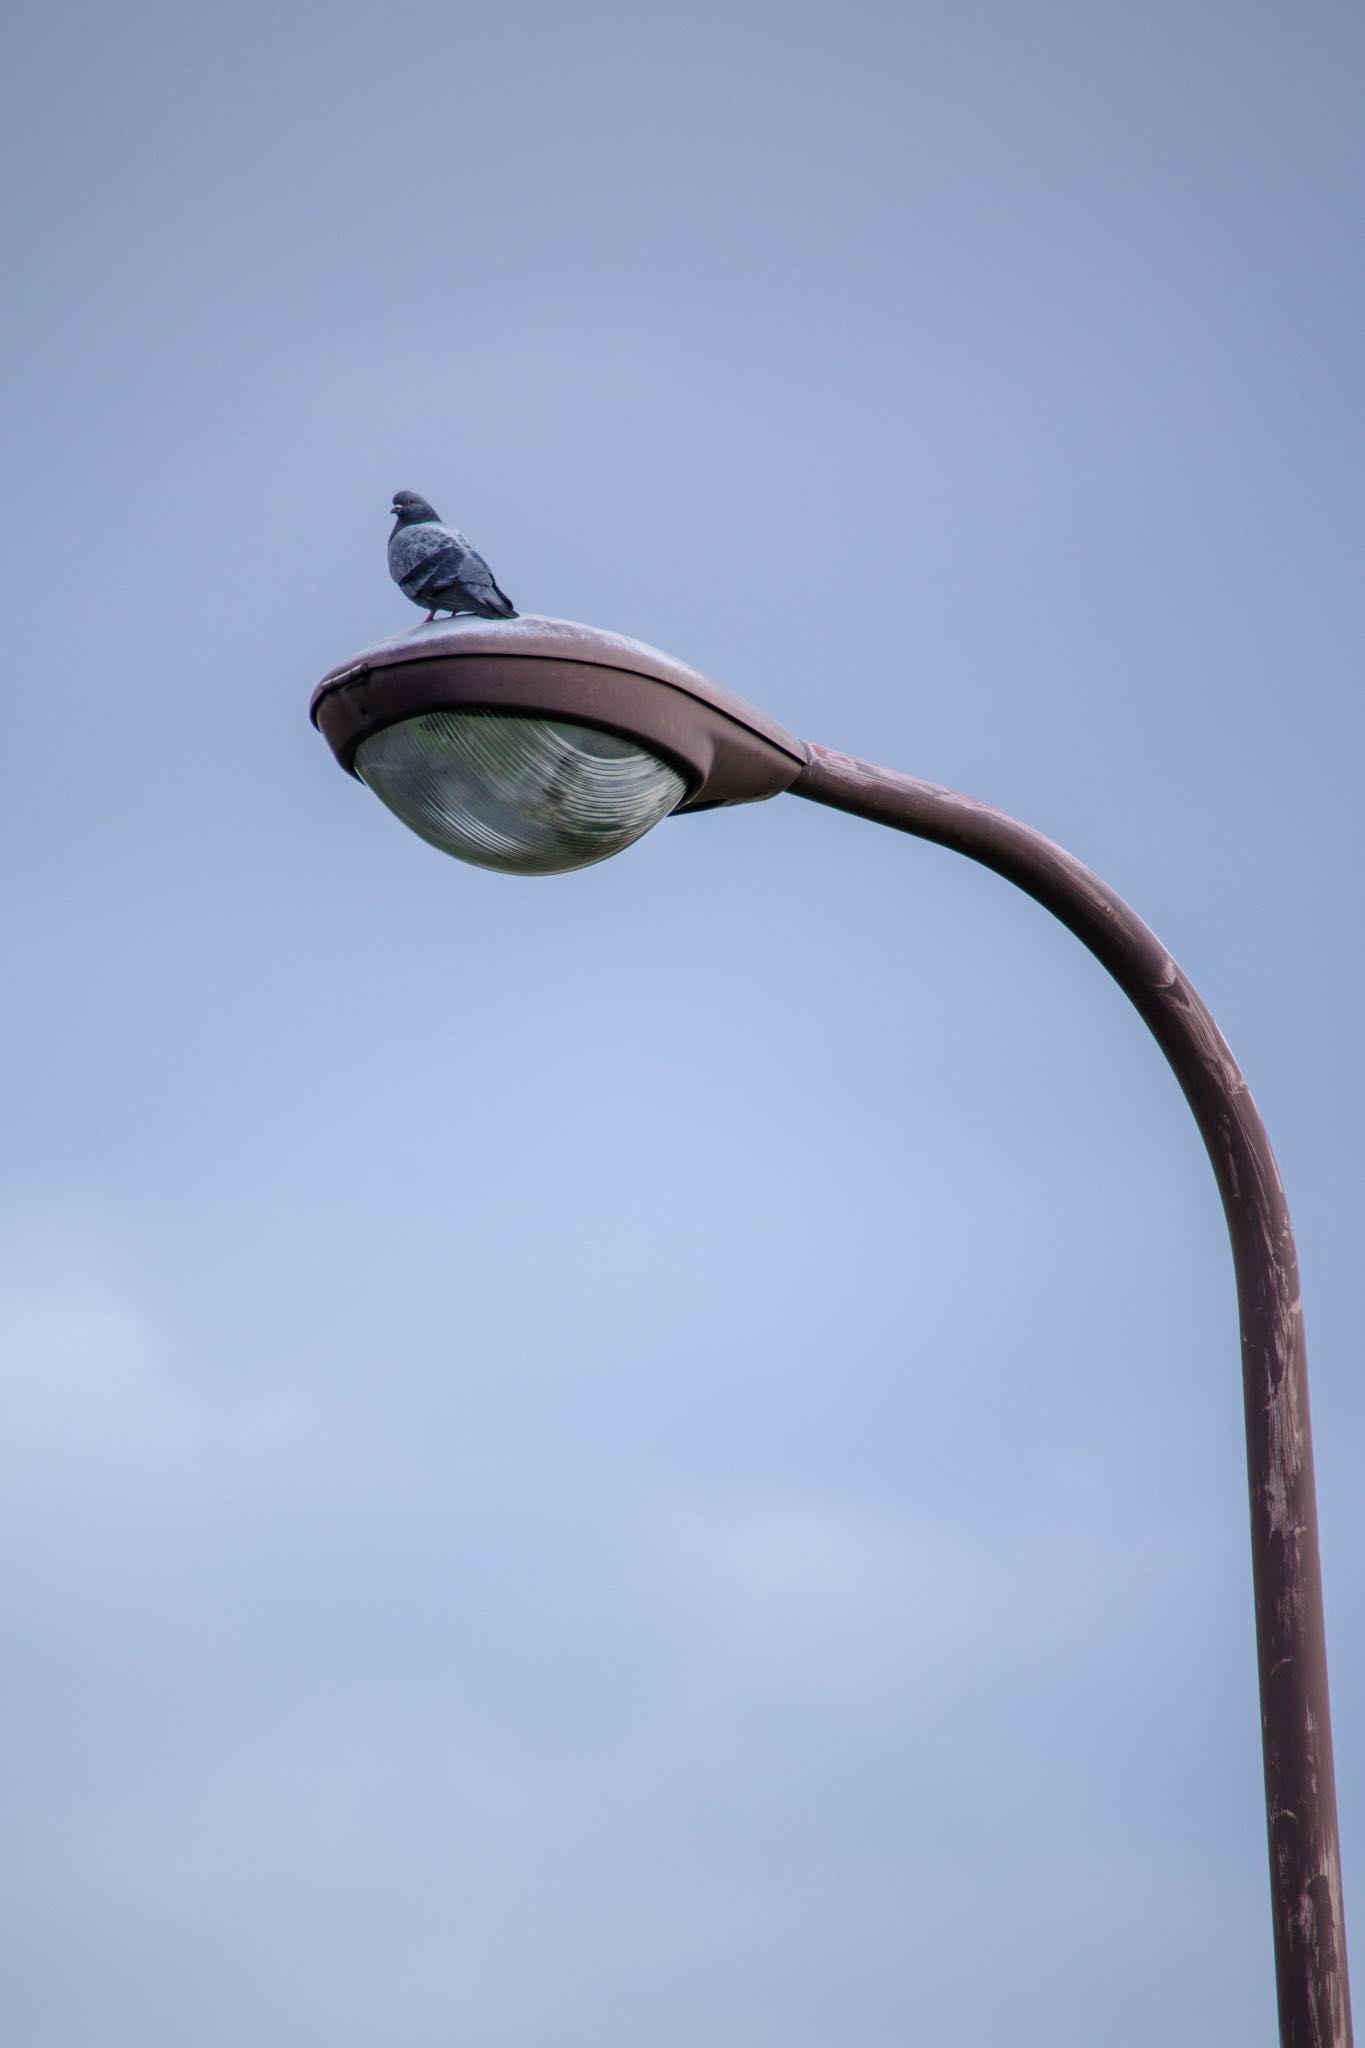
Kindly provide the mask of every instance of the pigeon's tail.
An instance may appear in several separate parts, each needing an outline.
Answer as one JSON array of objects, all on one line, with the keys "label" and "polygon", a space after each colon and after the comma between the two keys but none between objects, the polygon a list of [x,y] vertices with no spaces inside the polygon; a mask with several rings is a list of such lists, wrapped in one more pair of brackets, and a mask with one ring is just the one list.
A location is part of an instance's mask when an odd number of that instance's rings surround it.
[{"label": "pigeon's tail", "polygon": [[488,610],[495,615],[507,618],[514,618],[518,616],[516,609],[511,602],[494,581],[492,587],[496,602],[490,601]]}]

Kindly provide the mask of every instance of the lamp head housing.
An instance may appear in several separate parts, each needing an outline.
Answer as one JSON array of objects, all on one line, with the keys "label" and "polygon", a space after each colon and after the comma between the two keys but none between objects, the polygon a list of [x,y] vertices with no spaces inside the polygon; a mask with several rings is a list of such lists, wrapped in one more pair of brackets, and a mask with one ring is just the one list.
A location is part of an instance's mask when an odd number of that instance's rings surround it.
[{"label": "lamp head housing", "polygon": [[504,871],[546,873],[589,864],[629,844],[664,815],[762,799],[791,787],[809,758],[804,744],[753,707],[671,657],[625,637],[565,621],[531,616],[502,621],[460,615],[381,643],[327,674],[314,693],[310,714],[342,767],[365,782],[420,835],[457,856]]}]

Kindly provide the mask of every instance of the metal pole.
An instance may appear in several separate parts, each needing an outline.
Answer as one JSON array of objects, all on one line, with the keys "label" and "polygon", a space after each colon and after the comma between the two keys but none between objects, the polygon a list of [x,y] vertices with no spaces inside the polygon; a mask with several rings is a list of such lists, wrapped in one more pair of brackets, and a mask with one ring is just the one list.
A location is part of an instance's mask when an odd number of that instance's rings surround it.
[{"label": "metal pole", "polygon": [[790,792],[957,850],[1011,880],[1061,920],[1099,959],[1143,1016],[1181,1084],[1212,1160],[1231,1238],[1240,1310],[1254,1586],[1279,2023],[1282,2048],[1349,2048],[1352,2042],[1304,1336],[1296,1253],[1286,1200],[1264,1126],[1233,1056],[1205,1005],[1151,931],[1099,878],[1045,836],[987,805],[931,784],[816,747]]}]

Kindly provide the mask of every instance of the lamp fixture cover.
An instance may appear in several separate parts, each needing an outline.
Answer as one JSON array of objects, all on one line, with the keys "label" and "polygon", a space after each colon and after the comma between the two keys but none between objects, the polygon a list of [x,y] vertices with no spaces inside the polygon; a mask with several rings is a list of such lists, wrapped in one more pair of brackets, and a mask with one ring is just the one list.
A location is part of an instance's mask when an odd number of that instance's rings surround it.
[{"label": "lamp fixture cover", "polygon": [[679,771],[615,732],[515,713],[447,710],[426,713],[383,728],[359,742],[354,769],[361,780],[417,834],[440,849],[475,865],[508,873],[546,875],[588,866],[628,847],[677,805],[688,787]]},{"label": "lamp fixture cover", "polygon": [[[392,740],[388,748],[371,750],[369,743],[387,730],[446,714],[502,714],[502,727],[515,718],[613,736],[678,776],[682,792],[675,802],[663,802],[670,785],[655,784],[662,815],[766,798],[792,786],[810,758],[807,746],[757,709],[667,654],[622,636],[562,620],[530,616],[504,621],[462,615],[418,628],[371,647],[329,672],[312,696],[311,715],[341,765],[390,800],[379,783],[396,790],[396,763],[408,749],[408,775],[420,774],[411,746],[425,749],[428,767],[443,750],[446,769],[462,749],[469,772],[493,744],[493,727],[455,742],[453,726],[420,724],[421,742]],[[582,791],[630,779],[629,755],[598,748]],[[514,734],[502,741],[494,780],[510,771],[509,741],[519,737],[523,751],[567,742]],[[394,805],[426,837],[438,829],[428,808],[425,827]],[[563,757],[560,777],[573,763]],[[581,758],[585,742],[572,741]]]}]

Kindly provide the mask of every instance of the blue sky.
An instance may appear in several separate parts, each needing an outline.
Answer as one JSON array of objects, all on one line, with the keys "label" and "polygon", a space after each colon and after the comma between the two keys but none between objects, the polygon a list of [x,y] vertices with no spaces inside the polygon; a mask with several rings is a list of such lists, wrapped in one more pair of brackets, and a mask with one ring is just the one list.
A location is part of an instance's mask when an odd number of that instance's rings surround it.
[{"label": "blue sky", "polygon": [[1039,910],[963,860],[791,800],[666,823],[618,861],[539,883],[443,861],[338,772],[305,718],[311,685],[353,649],[417,619],[384,571],[390,495],[416,488],[472,535],[519,606],[633,633],[706,670],[804,735],[979,794],[1050,832],[1126,894],[1191,972],[1247,1070],[1285,1171],[1304,1263],[1349,1920],[1365,1862],[1359,1042],[1362,26],[1346,6],[863,6],[258,6],[210,15],[133,2],[115,14],[53,5],[15,28],[2,142],[12,189],[5,533],[10,659],[3,1048],[10,1083],[0,1210],[0,1620],[9,1740],[0,2032],[25,2048],[624,2044],[1237,2044],[1274,2035],[1235,1311],[1220,1209],[1192,1122],[1145,1031],[1083,951]]}]

